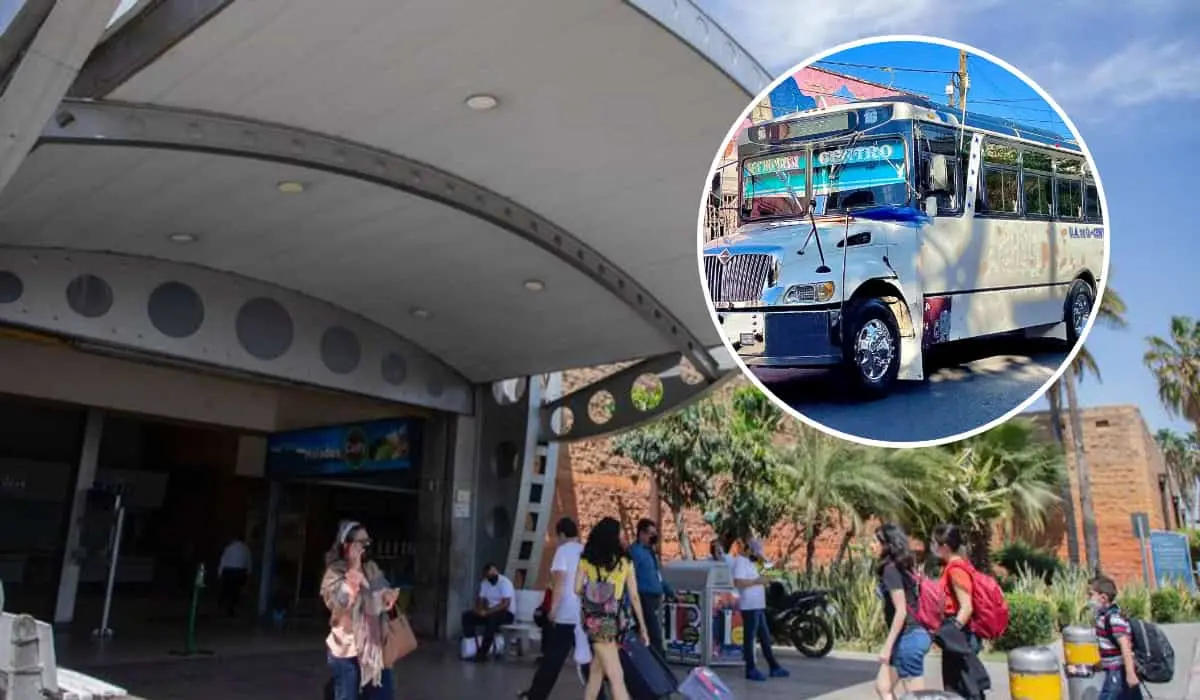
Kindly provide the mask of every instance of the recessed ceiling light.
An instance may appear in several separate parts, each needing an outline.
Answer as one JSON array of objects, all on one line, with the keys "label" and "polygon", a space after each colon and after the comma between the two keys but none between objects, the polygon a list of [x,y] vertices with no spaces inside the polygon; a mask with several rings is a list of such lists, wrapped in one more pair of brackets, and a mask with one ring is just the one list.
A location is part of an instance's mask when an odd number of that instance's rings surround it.
[{"label": "recessed ceiling light", "polygon": [[171,242],[178,243],[195,243],[198,239],[196,235],[189,233],[177,232],[169,235],[168,238]]},{"label": "recessed ceiling light", "polygon": [[294,194],[301,193],[305,190],[305,186],[303,183],[295,181],[283,181],[278,183],[277,188],[279,192],[287,194]]},{"label": "recessed ceiling light", "polygon": [[524,281],[524,285],[525,289],[532,292],[540,292],[545,289],[545,285],[542,281],[534,279]]},{"label": "recessed ceiling light", "polygon": [[467,98],[465,102],[470,109],[477,111],[486,111],[495,108],[498,104],[497,98],[491,95],[483,94],[477,94]]},{"label": "recessed ceiling light", "polygon": [[419,307],[415,307],[410,310],[411,315],[419,319],[427,319],[430,315],[428,310]]}]

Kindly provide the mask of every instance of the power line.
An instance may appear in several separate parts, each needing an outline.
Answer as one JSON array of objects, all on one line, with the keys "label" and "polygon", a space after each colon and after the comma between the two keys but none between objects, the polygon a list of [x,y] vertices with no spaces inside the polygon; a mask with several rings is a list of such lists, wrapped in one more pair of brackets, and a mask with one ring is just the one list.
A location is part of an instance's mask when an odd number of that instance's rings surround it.
[{"label": "power line", "polygon": [[885,67],[876,65],[855,63],[827,60],[823,60],[816,63],[819,64],[884,71],[891,71],[932,74],[941,75],[953,74],[955,71],[919,68],[890,66]]}]

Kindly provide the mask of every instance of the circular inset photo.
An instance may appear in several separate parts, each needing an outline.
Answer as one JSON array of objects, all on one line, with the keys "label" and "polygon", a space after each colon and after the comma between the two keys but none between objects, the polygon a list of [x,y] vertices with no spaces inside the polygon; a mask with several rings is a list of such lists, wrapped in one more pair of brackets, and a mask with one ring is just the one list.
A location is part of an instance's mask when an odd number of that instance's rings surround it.
[{"label": "circular inset photo", "polygon": [[1065,369],[1086,337],[1102,296],[1109,257],[1103,193],[1096,167],[1071,121],[1042,89],[1006,62],[965,45],[928,37],[883,37],[845,45],[816,56],[780,77],[734,122],[705,183],[699,223],[699,269],[715,325],[744,372],[769,396],[807,423],[856,442],[897,447],[948,443],[988,429],[1032,404]]}]

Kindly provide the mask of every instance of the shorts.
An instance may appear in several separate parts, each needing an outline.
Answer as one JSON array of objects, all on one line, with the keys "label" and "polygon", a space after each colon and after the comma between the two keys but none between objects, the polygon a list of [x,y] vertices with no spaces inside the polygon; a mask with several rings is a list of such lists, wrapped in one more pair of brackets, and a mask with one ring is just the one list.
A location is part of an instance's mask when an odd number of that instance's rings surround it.
[{"label": "shorts", "polygon": [[929,633],[922,627],[909,627],[902,632],[893,649],[890,665],[896,670],[898,677],[903,680],[924,677],[924,660],[932,645],[932,639]]}]

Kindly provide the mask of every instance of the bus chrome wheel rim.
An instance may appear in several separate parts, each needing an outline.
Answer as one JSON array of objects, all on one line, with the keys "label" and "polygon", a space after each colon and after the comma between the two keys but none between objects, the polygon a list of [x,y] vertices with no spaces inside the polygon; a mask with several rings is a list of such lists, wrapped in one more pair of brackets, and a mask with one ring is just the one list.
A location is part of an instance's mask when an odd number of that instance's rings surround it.
[{"label": "bus chrome wheel rim", "polygon": [[1091,305],[1087,295],[1079,292],[1075,297],[1072,307],[1073,321],[1074,329],[1077,337],[1081,337],[1086,326],[1087,320],[1091,310]]},{"label": "bus chrome wheel rim", "polygon": [[894,351],[894,343],[890,331],[881,319],[872,319],[863,325],[856,337],[855,348],[855,362],[862,376],[870,382],[876,382],[886,375],[893,361]]}]

